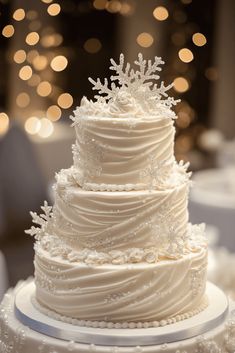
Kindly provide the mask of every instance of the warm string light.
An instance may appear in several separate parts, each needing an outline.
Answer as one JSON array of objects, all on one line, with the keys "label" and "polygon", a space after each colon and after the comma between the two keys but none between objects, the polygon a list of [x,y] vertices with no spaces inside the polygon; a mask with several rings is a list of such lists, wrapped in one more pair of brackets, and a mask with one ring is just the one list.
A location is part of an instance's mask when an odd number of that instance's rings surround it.
[{"label": "warm string light", "polygon": [[28,94],[26,92],[22,92],[19,94],[18,95],[16,99],[16,103],[20,108],[24,108],[28,106],[30,102],[30,98]]},{"label": "warm string light", "polygon": [[15,31],[15,29],[14,29],[13,25],[7,25],[3,28],[2,32],[2,35],[7,38],[9,38],[13,36]]},{"label": "warm string light", "polygon": [[116,13],[120,11],[122,6],[120,1],[115,0],[111,0],[111,1],[106,2],[106,8],[108,12],[112,13]]},{"label": "warm string light", "polygon": [[13,16],[12,16],[14,20],[18,21],[22,21],[25,17],[25,13],[24,9],[20,8],[18,8],[18,9],[14,11]]},{"label": "warm string light", "polygon": [[56,47],[63,43],[63,38],[61,34],[57,33],[53,34],[44,35],[41,39],[40,41],[41,45],[45,48],[54,47]]},{"label": "warm string light", "polygon": [[25,81],[30,79],[32,75],[32,68],[28,65],[26,65],[22,67],[19,72],[19,77],[23,80]]},{"label": "warm string light", "polygon": [[58,98],[57,102],[60,107],[64,109],[67,109],[71,107],[73,103],[73,97],[68,93],[64,93],[62,94],[58,97]]},{"label": "warm string light", "polygon": [[42,83],[41,81],[37,87],[37,91],[38,95],[42,97],[46,97],[49,96],[52,91],[52,87],[50,83],[46,81],[42,81]]},{"label": "warm string light", "polygon": [[189,83],[187,79],[183,77],[179,77],[175,78],[173,82],[174,84],[174,90],[177,92],[182,93],[186,92],[189,88]]},{"label": "warm string light", "polygon": [[140,45],[142,47],[147,48],[151,46],[153,44],[154,40],[153,36],[149,33],[147,32],[143,32],[138,35],[136,40],[138,45]]},{"label": "warm string light", "polygon": [[100,10],[104,10],[106,8],[107,0],[94,0],[93,5],[95,9]]},{"label": "warm string light", "polygon": [[59,120],[62,114],[62,112],[60,108],[56,105],[54,105],[50,106],[47,110],[46,115],[48,119],[54,122],[55,121]]},{"label": "warm string light", "polygon": [[20,49],[21,50],[17,50],[14,55],[13,60],[18,64],[19,64],[23,63],[26,59],[26,52],[24,50]]},{"label": "warm string light", "polygon": [[25,40],[28,45],[32,46],[36,45],[39,41],[40,37],[38,33],[36,32],[30,32],[26,37],[26,39]]},{"label": "warm string light", "polygon": [[47,60],[46,56],[42,55],[39,55],[35,57],[32,62],[34,67],[37,71],[41,71],[45,69],[46,68],[48,64],[48,60]]},{"label": "warm string light", "polygon": [[188,63],[191,62],[194,58],[194,56],[191,50],[187,48],[183,48],[179,50],[178,55],[181,61],[186,62],[184,63]]},{"label": "warm string light", "polygon": [[32,135],[36,134],[40,131],[41,125],[40,119],[36,117],[32,116],[33,117],[28,118],[25,123],[24,125],[26,132]]},{"label": "warm string light", "polygon": [[51,62],[50,65],[53,70],[57,72],[63,71],[67,66],[68,65],[68,61],[66,57],[62,55],[57,55],[59,56],[54,57]]},{"label": "warm string light", "polygon": [[50,120],[46,118],[42,118],[40,121],[40,129],[38,133],[39,136],[43,138],[47,138],[47,137],[51,136],[54,130],[54,128],[53,124]]},{"label": "warm string light", "polygon": [[60,5],[58,3],[54,3],[50,5],[49,5],[47,9],[48,14],[51,16],[56,16],[60,13],[61,9]]},{"label": "warm string light", "polygon": [[0,115],[0,135],[3,135],[8,131],[9,127],[9,118],[7,114],[3,112],[1,112]]},{"label": "warm string light", "polygon": [[159,21],[163,21],[167,19],[169,17],[169,13],[167,9],[163,6],[159,6],[154,9],[153,14],[154,18]]},{"label": "warm string light", "polygon": [[205,36],[201,33],[197,32],[198,33],[194,33],[192,37],[192,40],[195,45],[200,47],[205,45],[207,42],[207,40]]},{"label": "warm string light", "polygon": [[32,87],[34,87],[38,86],[41,80],[40,76],[37,74],[32,74],[31,78],[27,81],[27,84]]},{"label": "warm string light", "polygon": [[[21,80],[27,81],[28,86],[35,87],[38,95],[42,97],[46,97],[52,93],[52,85],[47,81],[41,80],[40,76],[32,71],[32,67],[38,71],[42,71],[46,69],[49,63],[52,70],[58,72],[62,71],[68,66],[68,59],[63,55],[58,55],[53,58],[49,55],[40,55],[37,50],[32,50],[26,51],[22,49],[18,49],[12,56],[13,60],[16,64],[23,64],[26,60],[31,65],[25,65],[20,68],[18,75]],[[46,112],[35,112],[36,115],[28,118],[25,122],[25,131],[30,134],[37,134],[43,138],[47,138],[53,133],[54,129],[53,123],[61,118],[62,114],[61,108],[67,109],[73,105],[73,97],[68,93],[64,93],[60,94],[61,90],[57,88],[58,104],[49,106]],[[26,12],[23,8],[18,8],[13,12],[12,17],[14,21],[21,21],[26,18],[31,22],[27,25],[30,31],[26,36],[25,41],[28,46],[34,46],[40,43],[44,48],[57,47],[63,42],[63,38],[61,34],[57,33],[44,34],[41,38],[38,32],[42,25],[40,20],[38,20],[38,12],[34,10],[30,10]],[[30,103],[30,95],[26,92],[20,92],[16,97],[15,103],[20,108],[26,108]],[[54,0],[40,0],[48,5],[47,11],[50,16],[57,16],[61,11],[61,6],[57,3],[52,3]],[[99,40],[95,38],[90,38],[84,46],[86,47],[88,52],[94,53],[99,51],[102,46]],[[0,134],[5,133],[9,127],[9,116],[5,113],[0,113]],[[15,31],[14,26],[10,24],[2,28],[2,35],[7,38],[13,37]],[[112,12],[120,11],[120,1],[111,1],[108,10]],[[52,80],[52,72],[48,71],[46,75],[42,74],[42,76]],[[104,2],[106,7],[107,1]]]}]

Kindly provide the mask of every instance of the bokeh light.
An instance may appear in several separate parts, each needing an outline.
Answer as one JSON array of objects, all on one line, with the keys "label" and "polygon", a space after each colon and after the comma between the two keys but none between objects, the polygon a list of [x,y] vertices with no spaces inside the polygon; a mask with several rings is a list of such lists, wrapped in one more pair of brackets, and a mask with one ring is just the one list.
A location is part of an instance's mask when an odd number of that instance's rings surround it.
[{"label": "bokeh light", "polygon": [[183,48],[179,50],[178,55],[181,61],[186,62],[184,63],[188,63],[191,62],[194,58],[193,54],[191,50],[187,48]]},{"label": "bokeh light", "polygon": [[134,6],[127,2],[123,2],[120,10],[120,14],[124,16],[129,16],[133,14],[134,12],[134,8],[135,10]]},{"label": "bokeh light", "polygon": [[13,59],[16,63],[20,64],[24,62],[26,59],[26,52],[24,50],[20,49],[21,50],[17,50],[14,55]]},{"label": "bokeh light", "polygon": [[0,135],[4,135],[8,130],[9,126],[9,118],[7,114],[3,112],[1,112],[0,115]]},{"label": "bokeh light", "polygon": [[61,9],[60,5],[58,3],[54,3],[50,5],[49,5],[47,10],[48,14],[52,16],[56,16],[60,13]]},{"label": "bokeh light", "polygon": [[42,2],[48,4],[54,1],[52,0],[41,0]]},{"label": "bokeh light", "polygon": [[28,51],[27,56],[27,61],[30,63],[32,63],[34,59],[38,56],[39,56],[39,55],[38,51],[33,49],[33,50]]},{"label": "bokeh light", "polygon": [[99,39],[95,38],[91,38],[87,40],[84,44],[84,49],[89,53],[94,54],[98,52],[102,47],[102,45]]},{"label": "bokeh light", "polygon": [[189,88],[189,83],[187,79],[183,77],[178,77],[174,79],[173,84],[174,82],[174,87],[175,91],[180,92],[178,93],[183,93],[187,91]]},{"label": "bokeh light", "polygon": [[29,10],[28,12],[27,10],[26,17],[27,19],[31,21],[36,19],[38,16],[38,15],[37,11],[33,10]]},{"label": "bokeh light", "polygon": [[47,110],[46,114],[48,119],[52,120],[50,121],[55,121],[59,120],[62,114],[62,112],[60,108],[56,105],[51,105],[53,106],[50,106]]},{"label": "bokeh light", "polygon": [[33,74],[29,80],[27,82],[29,86],[34,87],[38,86],[41,80],[40,76],[37,74]]},{"label": "bokeh light", "polygon": [[73,103],[73,97],[68,93],[64,93],[62,94],[58,97],[58,98],[57,102],[60,107],[64,109],[67,109],[71,107]]},{"label": "bokeh light", "polygon": [[2,35],[7,38],[9,38],[13,36],[15,31],[13,26],[11,25],[7,25],[3,28],[2,33]]},{"label": "bokeh light", "polygon": [[33,135],[38,133],[41,127],[41,124],[40,119],[34,116],[33,116],[29,118],[28,118],[25,123],[24,125],[25,129],[27,132],[28,133]]},{"label": "bokeh light", "polygon": [[18,9],[14,11],[13,15],[13,19],[17,21],[20,21],[24,19],[25,17],[25,13],[24,9],[20,8],[18,8]]},{"label": "bokeh light", "polygon": [[32,46],[37,44],[40,38],[39,34],[36,32],[31,32],[27,35],[25,40],[28,45]]},{"label": "bokeh light", "polygon": [[37,88],[37,92],[41,97],[45,97],[49,95],[50,95],[51,91],[52,91],[52,87],[50,83],[47,81],[43,81],[41,82],[40,82]]},{"label": "bokeh light", "polygon": [[93,5],[95,9],[100,10],[104,10],[106,8],[107,0],[94,0]]},{"label": "bokeh light", "polygon": [[28,65],[26,65],[22,67],[19,72],[19,77],[23,80],[27,80],[31,78],[32,74],[32,68]]},{"label": "bokeh light", "polygon": [[49,119],[45,118],[42,118],[40,122],[41,123],[40,125],[40,129],[38,133],[39,136],[43,138],[46,138],[53,134],[54,128],[53,124]]},{"label": "bokeh light", "polygon": [[150,33],[144,32],[143,32],[138,35],[136,40],[138,44],[142,47],[146,48],[150,47],[153,43],[154,41],[153,37]]},{"label": "bokeh light", "polygon": [[192,37],[192,40],[195,45],[200,47],[205,45],[207,42],[207,40],[205,36],[201,33],[197,32],[198,33],[194,33]]},{"label": "bokeh light", "polygon": [[48,61],[46,57],[47,56],[40,55],[36,56],[33,60],[33,65],[36,70],[40,71],[45,69],[48,63]]},{"label": "bokeh light", "polygon": [[42,46],[46,48],[58,46],[63,42],[63,38],[61,34],[57,33],[49,35],[45,35],[42,37],[40,42]]},{"label": "bokeh light", "polygon": [[17,106],[21,107],[19,108],[24,108],[28,106],[30,102],[30,98],[28,94],[26,92],[22,92],[19,94],[18,95],[16,99],[16,102]]},{"label": "bokeh light", "polygon": [[68,61],[66,57],[61,55],[57,55],[59,56],[54,57],[50,64],[51,68],[55,71],[58,72],[62,71],[67,67],[68,63]]},{"label": "bokeh light", "polygon": [[116,0],[110,0],[112,1],[108,1],[106,4],[106,8],[108,12],[112,13],[116,13],[120,11],[122,6],[120,1]]},{"label": "bokeh light", "polygon": [[162,21],[166,20],[169,16],[168,9],[163,6],[159,6],[154,9],[153,14],[154,18],[158,20],[158,21]]}]

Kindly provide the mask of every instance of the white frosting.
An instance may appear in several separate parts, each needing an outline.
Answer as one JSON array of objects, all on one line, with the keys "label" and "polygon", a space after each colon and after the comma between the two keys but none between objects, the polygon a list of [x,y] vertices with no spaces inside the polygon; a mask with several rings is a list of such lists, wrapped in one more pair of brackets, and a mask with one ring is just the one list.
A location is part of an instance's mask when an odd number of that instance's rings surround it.
[{"label": "white frosting", "polygon": [[148,322],[168,320],[175,316],[193,312],[203,303],[205,288],[207,253],[201,227],[192,227],[188,225],[188,190],[190,173],[187,173],[188,164],[176,163],[174,155],[174,142],[175,128],[172,121],[175,115],[170,108],[177,102],[166,93],[172,86],[154,83],[159,77],[157,73],[162,62],[160,58],[155,57],[154,62],[144,60],[140,53],[136,62],[137,70],[131,69],[128,63],[125,67],[123,54],[118,64],[111,60],[111,69],[116,73],[111,78],[112,83],[90,80],[94,85],[93,89],[98,91],[97,101],[93,102],[83,98],[72,119],[76,130],[76,139],[73,149],[74,165],[69,169],[61,171],[57,176],[57,182],[55,186],[55,204],[52,210],[46,203],[42,208],[45,214],[39,215],[32,213],[33,220],[39,227],[33,227],[27,232],[36,237],[35,258],[36,297],[39,303],[60,315],[86,321],[93,320],[115,323],[126,322]]},{"label": "white frosting", "polygon": [[[230,303],[230,317],[217,327],[207,332],[202,336],[198,336],[183,340],[161,345],[127,347],[105,346],[90,344],[77,343],[73,341],[65,341],[41,334],[28,328],[18,321],[15,315],[14,308],[15,295],[22,283],[13,290],[10,290],[5,296],[3,301],[0,305],[0,353],[7,353],[68,353],[72,352],[87,353],[163,353],[222,353],[233,353],[235,349],[235,338],[234,303]],[[198,318],[195,317],[195,322],[198,323]]]},{"label": "white frosting", "polygon": [[178,260],[166,260],[154,264],[110,265],[103,265],[95,266],[82,263],[74,264],[67,261],[51,257],[46,251],[36,252],[35,265],[36,299],[44,306],[62,315],[83,320],[119,322],[133,322],[158,321],[189,312],[198,307],[202,302],[205,291],[207,263],[207,252],[204,248],[201,252],[191,253]]},{"label": "white frosting", "polygon": [[119,185],[132,184],[142,184],[142,189],[157,188],[163,188],[167,180],[173,171],[174,161],[173,153],[175,128],[171,119],[165,117],[157,120],[151,119],[140,120],[123,118],[91,117],[81,117],[75,126],[76,136],[76,143],[73,148],[74,164],[76,170],[74,174],[78,184],[85,188],[90,184],[115,184]]},{"label": "white frosting", "polygon": [[148,191],[110,192],[103,192],[87,191],[75,186],[63,183],[59,183],[55,192],[54,221],[54,227],[53,234],[61,238],[74,249],[82,250],[87,248],[93,250],[105,252],[113,250],[126,250],[132,248],[157,248],[160,255],[176,256],[182,253],[187,239],[188,215],[187,209],[188,197],[188,186],[186,182],[179,186],[169,190],[160,191],[156,190]]},{"label": "white frosting", "polygon": [[195,309],[184,314],[179,314],[174,317],[172,317],[158,321],[157,320],[153,321],[141,322],[122,322],[114,323],[116,322],[97,321],[83,320],[75,319],[71,317],[64,316],[57,313],[40,304],[34,296],[31,299],[32,305],[36,308],[42,313],[46,314],[47,316],[57,320],[75,325],[82,327],[83,326],[96,328],[119,329],[133,329],[137,328],[139,329],[143,328],[160,327],[172,324],[189,318],[199,313],[204,310],[208,305],[208,299],[206,295],[201,304]]}]

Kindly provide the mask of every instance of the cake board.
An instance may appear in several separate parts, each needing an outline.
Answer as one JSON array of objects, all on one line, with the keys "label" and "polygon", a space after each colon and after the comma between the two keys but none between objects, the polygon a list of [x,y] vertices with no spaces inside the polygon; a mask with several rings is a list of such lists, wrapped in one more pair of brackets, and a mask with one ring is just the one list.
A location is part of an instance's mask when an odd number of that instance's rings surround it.
[{"label": "cake board", "polygon": [[35,286],[33,281],[22,286],[16,294],[15,301],[15,313],[16,317],[21,323],[35,331],[48,336],[67,341],[72,341],[84,344],[90,344],[106,346],[123,346],[127,347],[159,345],[180,341],[202,335],[214,329],[220,325],[226,320],[228,313],[228,300],[224,293],[217,287],[211,283],[208,283],[206,292],[210,304],[205,310],[195,316],[173,324],[157,328],[127,329],[108,329],[85,327],[80,327],[50,318],[36,309],[32,303],[32,297],[35,292]]}]

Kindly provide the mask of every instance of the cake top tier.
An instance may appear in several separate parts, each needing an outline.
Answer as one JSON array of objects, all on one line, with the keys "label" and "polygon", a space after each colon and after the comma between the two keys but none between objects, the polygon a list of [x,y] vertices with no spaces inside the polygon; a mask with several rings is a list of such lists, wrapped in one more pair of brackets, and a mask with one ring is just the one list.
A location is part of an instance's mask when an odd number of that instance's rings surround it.
[{"label": "cake top tier", "polygon": [[95,97],[95,101],[89,100],[85,97],[82,98],[80,106],[74,112],[75,115],[70,118],[76,123],[80,117],[88,116],[119,118],[123,118],[156,119],[165,117],[176,118],[175,114],[171,108],[179,101],[173,98],[168,96],[167,91],[174,85],[172,84],[165,86],[164,82],[157,83],[160,77],[158,73],[161,69],[160,65],[164,64],[161,58],[156,56],[153,61],[144,59],[142,54],[138,54],[138,58],[134,63],[137,69],[131,68],[130,63],[125,63],[123,54],[121,54],[117,64],[112,58],[110,69],[116,73],[110,77],[111,85],[106,77],[103,84],[99,78],[96,81],[91,78],[88,79],[93,85],[93,90],[99,91]]}]

